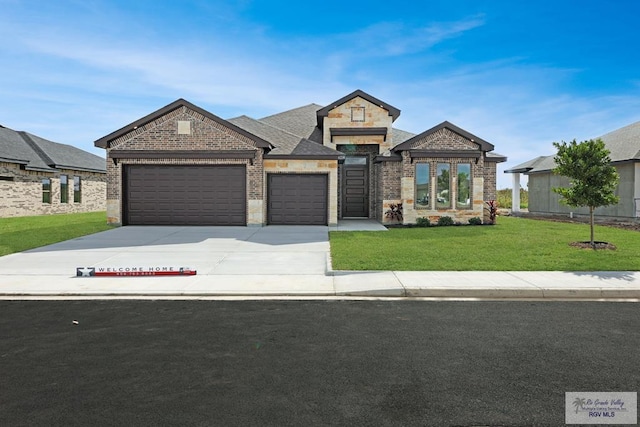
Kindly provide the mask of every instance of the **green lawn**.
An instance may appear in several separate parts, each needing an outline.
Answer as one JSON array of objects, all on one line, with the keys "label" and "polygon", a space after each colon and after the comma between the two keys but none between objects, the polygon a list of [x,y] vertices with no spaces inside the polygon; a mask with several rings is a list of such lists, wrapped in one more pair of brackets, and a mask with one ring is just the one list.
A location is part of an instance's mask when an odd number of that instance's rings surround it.
[{"label": "green lawn", "polygon": [[481,270],[486,271],[553,271],[640,270],[640,232],[596,226],[594,239],[615,244],[617,251],[582,249],[569,246],[569,242],[589,240],[589,226],[585,224],[563,223],[511,217],[499,217],[496,226],[463,226],[416,228],[393,228],[386,232],[330,232],[332,267],[337,270],[373,270],[436,271],[440,270],[463,271]]},{"label": "green lawn", "polygon": [[106,223],[106,212],[92,212],[89,213],[34,216],[28,217],[0,218],[0,256],[5,255],[71,239],[77,237],[102,231],[113,228]]}]

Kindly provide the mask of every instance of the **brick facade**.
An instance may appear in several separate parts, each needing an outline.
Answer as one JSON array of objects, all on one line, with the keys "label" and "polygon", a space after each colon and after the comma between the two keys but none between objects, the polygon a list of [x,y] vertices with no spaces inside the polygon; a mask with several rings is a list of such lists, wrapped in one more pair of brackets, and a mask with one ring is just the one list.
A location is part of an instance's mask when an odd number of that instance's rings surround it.
[{"label": "brick facade", "polygon": [[[328,223],[335,224],[342,215],[343,173],[345,166],[338,160],[352,156],[366,156],[369,176],[369,217],[388,223],[385,213],[392,204],[403,203],[404,224],[412,224],[421,216],[435,221],[442,216],[449,216],[462,223],[473,217],[482,217],[486,200],[496,197],[496,161],[505,161],[501,156],[494,156],[491,163],[486,161],[486,153],[494,149],[492,145],[447,122],[415,136],[402,131],[395,132],[391,124],[400,115],[400,110],[359,91],[325,107],[313,110],[306,116],[307,107],[256,120],[243,116],[227,122],[182,99],[96,142],[99,147],[107,148],[107,210],[109,223],[123,223],[122,166],[131,164],[216,165],[243,164],[246,171],[247,225],[264,225],[267,220],[267,175],[275,173],[323,173],[329,177]],[[437,166],[440,162],[449,164],[451,173],[448,195],[452,205],[445,209],[438,209],[436,201]],[[429,163],[429,206],[416,205],[416,164]],[[457,204],[458,181],[457,166],[464,163],[470,166],[469,197]],[[404,137],[404,142],[394,141],[394,136]]]},{"label": "brick facade", "polygon": [[478,150],[479,145],[470,141],[459,135],[447,129],[441,129],[418,140],[411,144],[411,149],[420,149],[449,150]]},{"label": "brick facade", "polygon": [[402,163],[397,161],[384,161],[375,164],[378,188],[376,200],[376,212],[375,219],[381,222],[391,222],[386,218],[385,213],[390,209],[391,205],[401,203],[401,189]]},{"label": "brick facade", "polygon": [[[456,222],[465,223],[472,217],[483,217],[484,203],[487,196],[487,190],[490,185],[485,182],[486,172],[484,154],[477,158],[452,156],[448,157],[444,154],[448,151],[459,151],[463,150],[476,151],[480,149],[479,145],[448,129],[440,129],[412,143],[410,149],[421,150],[433,150],[439,153],[438,157],[411,157],[411,151],[402,151],[402,184],[401,189],[405,224],[411,224],[416,222],[417,218],[425,217],[435,222],[442,216],[451,216]],[[471,168],[470,186],[471,202],[469,208],[455,208],[458,188],[456,169],[458,164],[469,164]],[[426,207],[417,205],[415,199],[416,190],[415,175],[415,168],[418,163],[429,163],[430,205]],[[450,168],[450,196],[451,206],[447,208],[438,208],[436,204],[437,168],[438,163],[448,164]],[[495,196],[495,162],[493,169],[493,193]]]},{"label": "brick facade", "polygon": [[[102,211],[105,210],[106,175],[102,173],[96,173],[73,170],[60,170],[54,173],[23,170],[16,164],[0,162],[0,192],[3,196],[3,201],[0,207],[0,217],[10,217]],[[66,175],[68,179],[68,203],[61,203],[60,175]],[[50,203],[43,203],[42,179],[51,179]],[[78,204],[74,202],[73,183],[74,177],[81,177],[81,200]]]},{"label": "brick facade", "polygon": [[[107,150],[108,162],[107,205],[108,223],[121,224],[123,211],[122,200],[122,175],[123,165],[129,164],[216,165],[244,164],[246,168],[248,222],[260,221],[257,225],[262,225],[261,220],[255,219],[262,214],[250,214],[257,210],[255,201],[263,201],[264,194],[263,149],[256,149],[256,143],[246,136],[187,107],[183,106],[127,133],[113,140]],[[216,159],[216,158],[188,159],[177,156],[173,159],[170,154],[165,154],[162,159],[132,158],[111,160],[111,154],[120,150],[139,150],[141,153],[148,150],[160,150],[164,152],[178,150],[202,150],[213,151],[252,150],[256,152],[253,159],[237,158]],[[188,122],[189,133],[179,133],[179,126],[185,127],[184,122]]]}]

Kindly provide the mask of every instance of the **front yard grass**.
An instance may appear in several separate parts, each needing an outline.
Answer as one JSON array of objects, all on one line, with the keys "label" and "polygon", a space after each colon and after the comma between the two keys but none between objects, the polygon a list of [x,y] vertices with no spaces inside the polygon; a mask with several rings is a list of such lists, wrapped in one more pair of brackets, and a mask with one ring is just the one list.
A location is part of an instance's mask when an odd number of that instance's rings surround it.
[{"label": "front yard grass", "polygon": [[618,250],[603,250],[581,249],[569,246],[571,242],[589,240],[589,226],[585,224],[566,223],[510,217],[498,217],[496,226],[461,226],[418,228],[392,228],[385,232],[330,232],[332,263],[334,270],[464,271],[640,271],[640,232],[596,225],[595,240],[609,242],[616,246]]},{"label": "front yard grass", "polygon": [[113,228],[106,223],[106,213],[104,211],[87,213],[52,215],[8,218],[0,218],[0,256],[35,248],[106,230]]}]

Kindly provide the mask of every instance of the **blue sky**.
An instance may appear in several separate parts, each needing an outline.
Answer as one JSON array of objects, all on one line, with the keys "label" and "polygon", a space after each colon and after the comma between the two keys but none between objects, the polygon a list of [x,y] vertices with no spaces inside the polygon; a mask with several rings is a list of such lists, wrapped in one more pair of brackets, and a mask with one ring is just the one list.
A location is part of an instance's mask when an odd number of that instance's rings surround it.
[{"label": "blue sky", "polygon": [[539,155],[553,154],[552,141],[593,138],[640,120],[640,2],[635,0],[597,1],[390,1],[231,1],[183,0],[40,1],[0,0],[0,124],[104,155],[104,151],[93,146],[95,140],[181,97],[225,119],[244,114],[257,118],[311,103],[325,105],[359,88],[403,111],[394,126],[418,134],[445,119],[494,144],[509,160],[499,166],[498,188],[510,187],[512,179],[501,171]]}]

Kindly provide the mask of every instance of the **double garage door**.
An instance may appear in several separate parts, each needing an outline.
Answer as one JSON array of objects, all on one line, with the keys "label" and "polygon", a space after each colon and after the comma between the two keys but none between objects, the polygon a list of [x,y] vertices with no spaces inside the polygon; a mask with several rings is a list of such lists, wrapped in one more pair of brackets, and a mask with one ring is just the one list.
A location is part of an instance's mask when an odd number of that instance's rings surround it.
[{"label": "double garage door", "polygon": [[[244,166],[219,166],[129,165],[124,168],[124,212],[125,224],[132,225],[246,225],[247,212],[246,187],[246,170]],[[326,225],[328,205],[328,176],[319,174],[269,174],[267,180],[267,223],[277,225]]]},{"label": "double garage door", "polygon": [[125,167],[124,188],[125,199],[124,203],[126,224],[131,225],[246,225],[246,174],[244,166],[183,166],[161,165],[130,165]]}]

